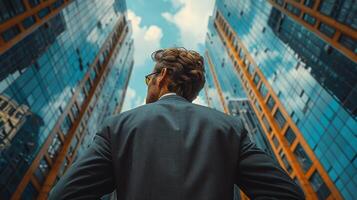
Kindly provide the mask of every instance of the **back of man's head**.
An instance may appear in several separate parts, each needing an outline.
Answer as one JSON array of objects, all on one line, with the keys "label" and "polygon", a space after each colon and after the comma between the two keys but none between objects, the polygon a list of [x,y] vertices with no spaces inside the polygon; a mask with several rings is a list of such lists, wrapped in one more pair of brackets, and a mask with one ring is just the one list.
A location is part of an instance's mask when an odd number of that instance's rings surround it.
[{"label": "back of man's head", "polygon": [[168,89],[170,92],[174,92],[179,95],[191,102],[195,99],[200,91],[203,87],[205,83],[204,68],[204,59],[200,54],[195,51],[191,50],[187,50],[184,48],[170,48],[158,50],[152,53],[152,58],[156,63],[154,71],[160,72],[164,68],[168,68],[170,80],[168,85]]}]

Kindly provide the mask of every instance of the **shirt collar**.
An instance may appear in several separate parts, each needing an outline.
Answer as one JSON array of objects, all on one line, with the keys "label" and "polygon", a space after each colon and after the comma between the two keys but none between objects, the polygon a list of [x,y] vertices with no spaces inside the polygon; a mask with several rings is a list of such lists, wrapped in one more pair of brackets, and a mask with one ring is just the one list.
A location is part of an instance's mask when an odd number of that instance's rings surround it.
[{"label": "shirt collar", "polygon": [[170,93],[167,93],[163,95],[159,98],[159,100],[164,97],[166,96],[177,95],[177,94],[173,92],[168,92]]}]

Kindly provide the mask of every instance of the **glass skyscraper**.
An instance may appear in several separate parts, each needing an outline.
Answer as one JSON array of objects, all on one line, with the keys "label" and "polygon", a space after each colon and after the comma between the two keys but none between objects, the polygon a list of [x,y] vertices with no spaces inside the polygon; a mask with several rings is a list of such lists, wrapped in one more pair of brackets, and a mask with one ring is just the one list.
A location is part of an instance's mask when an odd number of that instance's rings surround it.
[{"label": "glass skyscraper", "polygon": [[215,10],[209,21],[205,52],[207,82],[205,89],[208,105],[224,112],[229,113],[229,101],[242,97],[247,97],[278,162],[303,189],[308,199],[357,199],[357,124],[356,120],[357,108],[357,2],[353,0],[338,1],[331,0],[223,0],[216,2]]},{"label": "glass skyscraper", "polygon": [[112,114],[120,112],[133,64],[133,42],[131,38],[131,28],[125,16],[126,4],[124,0],[51,0],[47,1],[33,0],[0,0],[0,199],[46,199],[49,191],[66,169],[83,151],[91,142],[98,128],[106,117]]}]

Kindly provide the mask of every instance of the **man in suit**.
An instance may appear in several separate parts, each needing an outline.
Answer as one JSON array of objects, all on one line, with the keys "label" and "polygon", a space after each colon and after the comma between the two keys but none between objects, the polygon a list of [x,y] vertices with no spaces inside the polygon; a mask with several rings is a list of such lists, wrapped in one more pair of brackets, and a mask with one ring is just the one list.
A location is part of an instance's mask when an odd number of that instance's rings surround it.
[{"label": "man in suit", "polygon": [[281,199],[288,200],[305,198],[302,190],[275,161],[251,142],[241,122],[235,118],[210,108],[190,103],[195,99],[205,83],[203,57],[194,51],[189,51],[183,48],[172,48],[155,51],[151,56],[156,63],[152,73],[145,77],[148,88],[146,102],[147,104],[112,117],[104,124],[89,148],[68,170],[54,188],[50,195],[50,199],[96,199],[115,190],[119,200],[192,200],[197,199],[212,200],[233,199],[233,189],[235,184],[252,199]]}]

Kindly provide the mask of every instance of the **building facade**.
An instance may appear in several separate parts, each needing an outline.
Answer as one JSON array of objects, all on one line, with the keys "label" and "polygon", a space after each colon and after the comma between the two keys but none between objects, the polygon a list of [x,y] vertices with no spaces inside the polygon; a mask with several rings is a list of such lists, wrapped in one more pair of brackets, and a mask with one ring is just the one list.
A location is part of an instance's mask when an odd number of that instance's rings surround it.
[{"label": "building facade", "polygon": [[[231,100],[228,102],[228,106],[229,114],[236,117],[240,119],[244,125],[244,126],[248,133],[249,138],[250,136],[251,141],[254,141],[256,145],[264,151],[274,159],[276,160],[276,159],[271,146],[260,124],[248,99],[240,99],[236,100]],[[276,142],[273,144],[277,144],[277,140]]]},{"label": "building facade", "polygon": [[126,18],[126,4],[124,0],[51,0],[47,1],[29,0],[1,0],[0,5],[0,184],[0,199],[46,199],[49,191],[65,171],[90,144],[97,130],[107,116],[120,112],[133,64],[133,42],[131,38],[131,28]]},{"label": "building facade", "polygon": [[334,0],[258,0],[254,1],[240,0],[224,0],[216,2],[214,13],[210,19],[206,41],[206,60],[207,82],[205,89],[208,105],[224,112],[228,113],[228,103],[234,94],[243,92],[249,100],[250,104],[279,163],[303,189],[308,199],[357,199],[357,193],[353,190],[357,189],[357,124],[356,120],[357,104],[357,2],[353,0],[338,1]]}]

